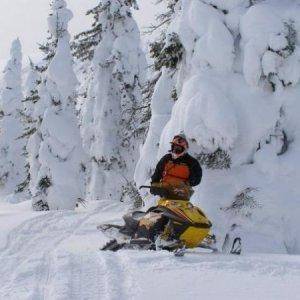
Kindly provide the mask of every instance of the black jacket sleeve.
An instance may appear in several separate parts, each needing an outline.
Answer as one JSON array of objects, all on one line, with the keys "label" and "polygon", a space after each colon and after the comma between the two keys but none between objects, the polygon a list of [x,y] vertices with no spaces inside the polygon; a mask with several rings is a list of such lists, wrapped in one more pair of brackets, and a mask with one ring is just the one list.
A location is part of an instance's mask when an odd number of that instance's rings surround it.
[{"label": "black jacket sleeve", "polygon": [[156,182],[160,182],[160,181],[162,178],[164,169],[166,162],[170,160],[170,155],[168,154],[164,156],[160,160],[157,165],[154,173],[151,178],[151,183]]},{"label": "black jacket sleeve", "polygon": [[202,177],[202,169],[199,163],[196,159],[192,158],[191,162],[190,163],[190,173],[189,182],[191,186],[195,186],[200,184]]}]

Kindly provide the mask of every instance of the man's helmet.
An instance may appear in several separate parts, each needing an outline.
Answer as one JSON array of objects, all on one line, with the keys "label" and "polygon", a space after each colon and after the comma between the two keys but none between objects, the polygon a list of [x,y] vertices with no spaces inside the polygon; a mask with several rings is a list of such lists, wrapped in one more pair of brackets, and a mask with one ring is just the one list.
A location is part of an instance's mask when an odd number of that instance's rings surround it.
[{"label": "man's helmet", "polygon": [[186,152],[189,146],[188,142],[185,135],[183,134],[179,134],[175,136],[174,137],[171,143],[171,152],[178,154],[180,154]]},{"label": "man's helmet", "polygon": [[187,139],[185,135],[181,133],[182,134],[175,135],[171,143],[172,144],[181,146],[185,148],[186,149],[188,149],[189,145]]}]

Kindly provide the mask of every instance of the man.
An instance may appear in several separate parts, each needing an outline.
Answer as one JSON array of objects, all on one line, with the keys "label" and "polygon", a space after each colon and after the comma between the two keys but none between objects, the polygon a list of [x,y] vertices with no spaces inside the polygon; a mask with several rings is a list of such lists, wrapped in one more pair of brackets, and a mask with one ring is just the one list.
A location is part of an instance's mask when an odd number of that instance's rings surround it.
[{"label": "man", "polygon": [[188,142],[184,134],[179,134],[174,137],[171,143],[171,149],[169,153],[162,157],[162,158],[157,165],[154,173],[152,177],[152,188],[150,192],[154,194],[159,194],[156,187],[159,182],[161,186],[168,186],[174,188],[196,186],[201,182],[202,176],[202,171],[201,167],[199,163],[196,159],[189,155],[187,151],[189,147]]}]

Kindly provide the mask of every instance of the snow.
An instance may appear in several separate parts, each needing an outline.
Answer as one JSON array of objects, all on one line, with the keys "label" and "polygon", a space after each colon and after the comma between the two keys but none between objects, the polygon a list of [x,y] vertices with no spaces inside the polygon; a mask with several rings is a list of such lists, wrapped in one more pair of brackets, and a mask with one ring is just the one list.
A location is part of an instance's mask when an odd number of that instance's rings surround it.
[{"label": "snow", "polygon": [[210,22],[207,32],[197,41],[194,52],[195,51],[196,55],[194,57],[194,61],[196,64],[199,60],[199,65],[203,64],[203,61],[212,67],[222,72],[231,71],[233,66],[234,56],[234,41],[232,36],[224,24],[219,20],[214,20]]},{"label": "snow", "polygon": [[[294,86],[299,80],[299,73],[296,66],[299,62],[298,54],[296,41],[295,49],[292,54],[286,52],[289,47],[290,42],[296,38],[291,36],[291,32],[299,29],[296,16],[299,14],[299,9],[293,1],[285,1],[285,5],[280,5],[278,1],[272,0],[251,7],[241,19],[241,26],[242,46],[245,45],[244,56],[244,70],[246,81],[253,86],[258,86],[263,71],[265,76],[279,73],[279,78],[286,83],[292,83]],[[289,77],[288,72],[281,73],[280,69],[285,69],[285,64],[289,65],[289,61],[293,56],[294,68],[288,67],[289,71],[293,73]],[[271,55],[269,49],[273,52]],[[277,85],[280,83],[277,81]]]},{"label": "snow", "polygon": [[217,86],[215,80],[208,80],[202,76],[194,76],[184,85],[182,93],[182,99],[178,100],[175,105],[172,112],[172,117],[164,130],[162,140],[165,140],[165,147],[162,148],[164,153],[169,150],[169,146],[167,142],[171,140],[178,132],[183,131],[200,146],[213,151],[217,150],[220,147],[224,147],[224,149],[229,149],[233,146],[238,133],[237,130],[236,117],[232,109],[232,105],[225,95],[222,91],[222,87]]},{"label": "snow", "polygon": [[[102,252],[98,250],[108,239],[96,227],[99,223],[114,222],[119,219],[124,206],[112,204],[100,207],[98,202],[90,202],[87,208],[81,208],[74,212],[66,211],[42,213],[31,212],[29,208],[30,202],[16,205],[0,203],[1,214],[0,219],[1,232],[0,257],[1,266],[0,273],[0,299],[7,299],[104,299],[196,299],[200,297],[212,299],[298,299],[298,284],[300,276],[300,256],[260,254],[250,254],[239,256],[229,256],[218,254],[190,254],[180,258],[168,252],[125,250],[116,253],[110,252]],[[5,233],[7,237],[7,243],[3,241]]]},{"label": "snow", "polygon": [[0,218],[1,222],[0,243],[0,248],[2,251],[6,244],[9,233],[12,229],[17,227],[21,224],[29,219],[36,217],[36,213],[32,212],[31,205],[31,201],[28,200],[15,204],[8,203],[4,201],[0,201],[0,211],[1,209]]},{"label": "snow", "polygon": [[74,89],[78,83],[76,76],[74,73],[72,65],[72,57],[70,49],[69,42],[70,37],[67,35],[58,41],[56,52],[54,57],[48,67],[47,74],[51,80],[55,81],[62,96],[67,97],[73,93],[74,93]]},{"label": "snow", "polygon": [[224,23],[223,16],[220,12],[211,6],[199,1],[195,1],[190,4],[188,12],[188,17],[185,21],[189,23],[191,29],[196,33],[195,40],[197,40],[194,50],[195,52],[193,62],[198,68],[205,63],[206,63],[222,72],[231,71],[234,57],[234,42],[233,37]]}]

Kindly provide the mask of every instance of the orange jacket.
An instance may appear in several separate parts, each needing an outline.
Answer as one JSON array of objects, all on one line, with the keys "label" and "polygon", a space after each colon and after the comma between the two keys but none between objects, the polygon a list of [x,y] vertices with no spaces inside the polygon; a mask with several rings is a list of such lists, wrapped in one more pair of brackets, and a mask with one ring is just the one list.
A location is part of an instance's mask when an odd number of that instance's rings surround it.
[{"label": "orange jacket", "polygon": [[154,173],[152,177],[152,182],[164,182],[169,183],[175,185],[182,183],[187,183],[192,186],[196,186],[201,182],[202,176],[202,170],[200,165],[198,161],[194,158],[188,154],[185,155],[176,159],[173,159],[171,154],[167,154],[161,159],[157,165]]}]

